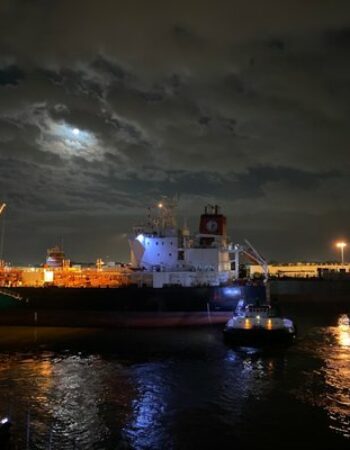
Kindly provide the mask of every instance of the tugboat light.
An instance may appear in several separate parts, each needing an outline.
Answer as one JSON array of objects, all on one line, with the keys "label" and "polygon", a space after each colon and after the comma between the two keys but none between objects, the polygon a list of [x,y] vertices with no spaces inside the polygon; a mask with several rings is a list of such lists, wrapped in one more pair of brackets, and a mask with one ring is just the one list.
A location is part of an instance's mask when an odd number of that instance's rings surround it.
[{"label": "tugboat light", "polygon": [[244,324],[244,328],[246,329],[250,329],[252,327],[251,323],[249,319],[245,319]]}]

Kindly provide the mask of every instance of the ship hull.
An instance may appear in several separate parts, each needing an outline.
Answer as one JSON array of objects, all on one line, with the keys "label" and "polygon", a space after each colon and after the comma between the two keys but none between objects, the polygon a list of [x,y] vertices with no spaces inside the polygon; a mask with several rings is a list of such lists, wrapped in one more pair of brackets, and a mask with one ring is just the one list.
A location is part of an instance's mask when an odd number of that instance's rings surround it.
[{"label": "ship hull", "polygon": [[208,326],[211,325],[225,324],[232,315],[232,312],[224,311],[212,311],[202,312],[198,311],[180,312],[130,312],[108,311],[84,311],[72,310],[68,311],[56,310],[47,310],[31,311],[27,310],[13,311],[13,310],[0,314],[0,326],[71,327],[113,328],[154,328]]},{"label": "ship hull", "polygon": [[195,287],[191,288],[169,287],[160,289],[127,287],[123,288],[62,288],[54,287],[36,288],[25,287],[8,290],[21,296],[22,300],[13,300],[12,308],[3,308],[0,318],[0,325],[79,326],[114,327],[153,327],[206,325],[218,323],[226,323],[241,298],[248,300],[259,298],[265,299],[265,291],[263,286],[249,286],[234,285],[222,287]]}]

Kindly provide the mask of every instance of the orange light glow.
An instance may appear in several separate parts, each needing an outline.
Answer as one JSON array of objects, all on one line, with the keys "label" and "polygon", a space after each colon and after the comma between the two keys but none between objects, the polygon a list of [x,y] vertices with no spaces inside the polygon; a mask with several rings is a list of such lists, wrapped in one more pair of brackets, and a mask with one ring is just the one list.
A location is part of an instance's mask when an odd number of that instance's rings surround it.
[{"label": "orange light glow", "polygon": [[[42,268],[12,268],[0,267],[0,287],[10,287],[24,286],[41,287],[46,285],[62,287],[116,287],[125,286],[130,284],[130,271],[126,268],[113,268],[104,270],[91,268],[53,268],[49,270]],[[49,272],[51,278],[46,278]]]},{"label": "orange light glow", "polygon": [[341,329],[340,328],[339,339],[339,344],[344,347],[350,347],[350,334],[349,330]]},{"label": "orange light glow", "polygon": [[343,242],[337,242],[336,245],[337,248],[341,248],[341,249],[346,247],[347,245],[347,243],[342,241]]},{"label": "orange light glow", "polygon": [[251,329],[252,325],[249,319],[245,319],[244,326],[245,329]]}]

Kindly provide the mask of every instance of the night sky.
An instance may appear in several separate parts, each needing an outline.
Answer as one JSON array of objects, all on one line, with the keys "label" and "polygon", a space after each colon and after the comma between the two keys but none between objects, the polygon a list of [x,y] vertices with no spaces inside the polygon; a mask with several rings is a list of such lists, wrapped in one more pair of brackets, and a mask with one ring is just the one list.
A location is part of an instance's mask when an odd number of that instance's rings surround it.
[{"label": "night sky", "polygon": [[144,217],[147,206],[157,201],[161,195],[178,195],[178,216],[180,225],[186,217],[191,228],[197,227],[198,215],[205,203],[219,203],[229,218],[229,232],[235,243],[247,238],[270,260],[330,260],[339,257],[333,245],[336,239],[348,237],[350,213],[350,4],[349,0],[223,1],[178,1],[0,0],[0,200],[8,204],[5,219],[4,258],[18,264],[39,263],[45,258],[47,247],[63,240],[67,255],[76,261],[93,261],[98,257],[128,261],[127,232]]}]

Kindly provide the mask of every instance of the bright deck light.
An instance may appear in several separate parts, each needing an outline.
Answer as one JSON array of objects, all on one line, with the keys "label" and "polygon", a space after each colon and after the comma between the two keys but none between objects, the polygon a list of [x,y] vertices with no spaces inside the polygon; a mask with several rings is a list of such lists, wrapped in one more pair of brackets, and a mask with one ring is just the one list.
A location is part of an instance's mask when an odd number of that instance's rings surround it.
[{"label": "bright deck light", "polygon": [[140,234],[136,237],[136,241],[137,240],[141,243],[143,243],[144,239],[145,238],[143,234],[142,233]]}]

